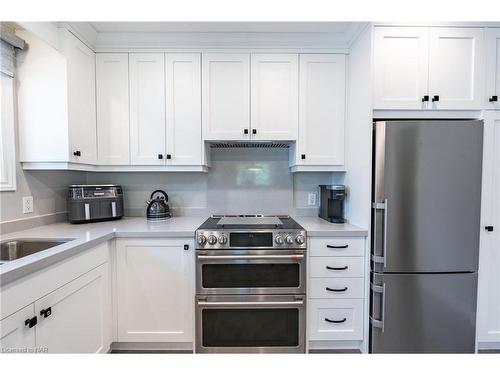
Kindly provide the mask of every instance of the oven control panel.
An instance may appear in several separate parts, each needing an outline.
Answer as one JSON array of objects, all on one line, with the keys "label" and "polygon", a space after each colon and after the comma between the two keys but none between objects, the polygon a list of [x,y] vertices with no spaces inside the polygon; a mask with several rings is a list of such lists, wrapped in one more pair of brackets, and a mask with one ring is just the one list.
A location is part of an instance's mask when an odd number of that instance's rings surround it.
[{"label": "oven control panel", "polygon": [[307,245],[307,239],[305,230],[285,231],[278,230],[272,231],[225,231],[197,230],[195,237],[198,249],[281,249],[305,249]]}]

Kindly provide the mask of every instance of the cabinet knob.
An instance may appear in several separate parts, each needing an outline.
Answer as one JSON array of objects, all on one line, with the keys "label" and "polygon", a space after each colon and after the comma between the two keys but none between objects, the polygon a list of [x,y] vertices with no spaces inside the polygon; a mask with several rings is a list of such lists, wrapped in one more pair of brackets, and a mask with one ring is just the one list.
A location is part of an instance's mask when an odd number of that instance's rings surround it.
[{"label": "cabinet knob", "polygon": [[485,226],[485,230],[489,232],[492,232],[494,229],[494,227],[492,226]]},{"label": "cabinet knob", "polygon": [[302,160],[306,159],[306,155],[305,154],[301,154],[301,158]]},{"label": "cabinet knob", "polygon": [[245,128],[247,129],[244,129],[244,134],[249,134],[249,129]]},{"label": "cabinet knob", "polygon": [[81,156],[81,151],[77,150],[78,151],[74,151],[73,155],[75,156],[79,156],[77,157]]},{"label": "cabinet knob", "polygon": [[429,95],[424,95],[422,98],[422,102],[428,102],[429,100]]},{"label": "cabinet knob", "polygon": [[35,317],[28,319],[26,319],[25,324],[26,325],[30,328],[34,327],[37,323],[37,318],[35,315]]},{"label": "cabinet knob", "polygon": [[163,154],[158,154],[158,159],[163,159]]},{"label": "cabinet knob", "polygon": [[498,100],[498,96],[496,95],[494,95],[489,98],[489,102],[497,102]]},{"label": "cabinet knob", "polygon": [[49,317],[51,314],[51,307],[47,307],[49,308],[43,309],[40,311],[40,316],[43,316],[45,318]]},{"label": "cabinet knob", "polygon": [[172,158],[171,155],[172,154],[168,154],[165,156],[167,157],[165,158],[170,160]]},{"label": "cabinet knob", "polygon": [[184,250],[189,250],[189,245],[187,244],[184,245]]},{"label": "cabinet knob", "polygon": [[439,95],[434,95],[432,99],[432,102],[438,102],[439,100]]},{"label": "cabinet knob", "polygon": [[252,129],[252,134],[255,134],[253,135],[257,134],[257,129]]}]

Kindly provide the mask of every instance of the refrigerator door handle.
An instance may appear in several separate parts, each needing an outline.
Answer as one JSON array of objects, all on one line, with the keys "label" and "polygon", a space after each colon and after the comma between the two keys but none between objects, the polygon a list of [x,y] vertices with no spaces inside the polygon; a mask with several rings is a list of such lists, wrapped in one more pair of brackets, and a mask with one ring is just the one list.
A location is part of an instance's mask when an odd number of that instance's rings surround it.
[{"label": "refrigerator door handle", "polygon": [[[376,255],[376,249],[374,249],[374,253],[371,257],[374,263],[382,264],[386,267],[387,234],[387,199],[384,199],[384,203],[373,203],[372,206],[375,211],[374,218],[374,236],[377,237],[377,221],[376,216],[377,218],[376,210],[384,210],[384,223],[383,221],[384,228],[382,242],[382,255]],[[374,242],[374,247],[376,247],[377,241],[376,239]]]},{"label": "refrigerator door handle", "polygon": [[370,322],[373,327],[381,329],[382,332],[384,332],[385,310],[385,283],[381,286],[371,283],[370,285],[370,289],[375,293],[381,294],[382,299],[381,302],[381,309],[380,320],[374,319],[371,315],[370,318]]}]

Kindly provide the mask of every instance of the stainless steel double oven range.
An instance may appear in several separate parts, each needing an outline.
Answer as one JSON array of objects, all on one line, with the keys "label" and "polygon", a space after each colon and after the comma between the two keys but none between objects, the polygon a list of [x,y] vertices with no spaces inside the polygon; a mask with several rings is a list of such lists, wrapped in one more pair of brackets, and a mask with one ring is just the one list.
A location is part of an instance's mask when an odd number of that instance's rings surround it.
[{"label": "stainless steel double oven range", "polygon": [[239,215],[235,216],[220,216],[214,215],[203,223],[196,232],[196,352],[205,353],[305,353],[306,275],[306,232],[301,226],[288,216]]}]

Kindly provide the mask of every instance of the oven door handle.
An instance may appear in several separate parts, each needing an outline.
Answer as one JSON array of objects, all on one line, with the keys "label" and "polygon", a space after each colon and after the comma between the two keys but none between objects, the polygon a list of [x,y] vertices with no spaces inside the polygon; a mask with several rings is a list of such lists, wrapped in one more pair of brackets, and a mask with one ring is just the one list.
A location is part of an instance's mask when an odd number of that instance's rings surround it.
[{"label": "oven door handle", "polygon": [[276,302],[268,301],[246,302],[237,302],[239,301],[231,302],[213,302],[199,301],[196,303],[200,306],[222,306],[220,307],[227,306],[298,306],[304,305],[304,300],[299,300],[297,301],[274,301]]},{"label": "oven door handle", "polygon": [[305,255],[301,254],[294,254],[290,255],[198,255],[197,258],[201,260],[215,260],[219,259],[220,260],[224,259],[235,260],[242,259],[240,260],[253,259],[288,259],[292,260],[299,259],[303,259]]}]

